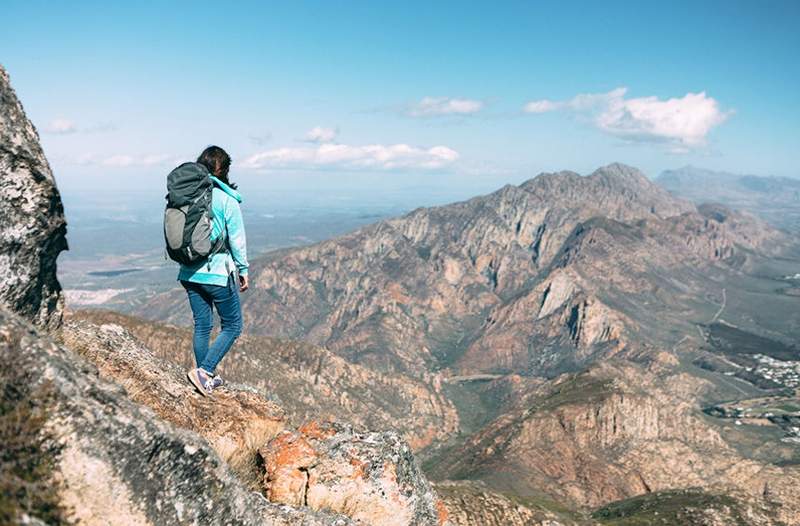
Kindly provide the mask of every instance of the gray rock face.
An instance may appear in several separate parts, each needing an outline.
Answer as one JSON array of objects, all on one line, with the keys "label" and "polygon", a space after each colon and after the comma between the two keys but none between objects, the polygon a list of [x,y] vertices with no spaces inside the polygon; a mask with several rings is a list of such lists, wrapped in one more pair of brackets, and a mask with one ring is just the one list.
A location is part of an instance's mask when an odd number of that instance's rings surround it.
[{"label": "gray rock face", "polygon": [[61,289],[56,277],[56,260],[60,252],[66,249],[66,223],[60,198],[50,167],[41,148],[36,130],[25,114],[21,105],[9,83],[7,72],[0,65],[0,219],[0,305],[4,305],[41,326],[56,327],[60,324],[63,310],[63,299],[60,293]]}]

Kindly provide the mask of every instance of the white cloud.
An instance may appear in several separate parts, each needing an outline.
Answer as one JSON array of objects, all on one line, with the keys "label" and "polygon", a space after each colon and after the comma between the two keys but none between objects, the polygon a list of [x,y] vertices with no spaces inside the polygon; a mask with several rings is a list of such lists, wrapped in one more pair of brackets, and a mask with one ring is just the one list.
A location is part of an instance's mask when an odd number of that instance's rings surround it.
[{"label": "white cloud", "polygon": [[131,155],[127,154],[121,154],[109,156],[100,156],[90,153],[79,156],[73,160],[75,164],[84,165],[95,165],[118,168],[139,167],[150,167],[155,166],[177,164],[181,161],[174,156],[163,154]]},{"label": "white cloud", "polygon": [[240,166],[252,169],[282,168],[287,169],[323,169],[327,168],[388,170],[401,169],[419,169],[428,170],[441,168],[454,162],[460,157],[457,152],[445,146],[436,146],[429,148],[414,147],[405,144],[385,145],[380,144],[360,146],[327,143],[312,147],[285,147],[257,153],[245,159]]},{"label": "white cloud", "polygon": [[44,127],[44,132],[52,134],[58,134],[62,135],[74,133],[78,131],[76,126],[72,121],[65,119],[53,119],[48,125]]},{"label": "white cloud", "polygon": [[470,115],[478,112],[485,106],[482,101],[470,99],[443,97],[425,97],[420,101],[412,105],[408,108],[407,115],[414,117],[428,117],[454,115]]},{"label": "white cloud", "polygon": [[338,135],[338,130],[336,129],[317,126],[308,131],[305,137],[306,142],[319,143],[329,143],[334,141]]},{"label": "white cloud", "polygon": [[524,106],[524,111],[527,113],[543,113],[553,111],[561,108],[563,104],[554,102],[549,100],[544,99],[542,100],[532,101],[528,103]]},{"label": "white cloud", "polygon": [[731,112],[721,110],[717,101],[704,92],[696,93],[688,93],[682,97],[663,100],[654,96],[635,98],[626,98],[627,88],[618,88],[607,93],[593,94],[580,94],[567,101],[538,100],[527,103],[522,110],[528,113],[542,113],[560,110],[565,110],[589,115],[594,125],[603,132],[629,140],[651,142],[658,142],[670,144],[674,150],[684,151],[704,146],[709,132],[727,119]]},{"label": "white cloud", "polygon": [[116,131],[116,127],[113,123],[107,122],[100,123],[87,127],[78,127],[73,121],[66,119],[59,118],[53,120],[41,129],[44,133],[60,135],[64,135],[76,133],[92,134],[93,133],[103,133]]}]

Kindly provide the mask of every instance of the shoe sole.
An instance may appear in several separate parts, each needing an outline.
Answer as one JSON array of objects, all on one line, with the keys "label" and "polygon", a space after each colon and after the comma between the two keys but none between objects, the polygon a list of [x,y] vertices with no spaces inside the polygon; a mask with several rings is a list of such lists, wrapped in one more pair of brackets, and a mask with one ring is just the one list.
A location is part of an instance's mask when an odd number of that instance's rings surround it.
[{"label": "shoe sole", "polygon": [[200,383],[196,373],[194,370],[187,372],[187,376],[190,382],[200,393],[203,397],[208,397],[210,393],[207,392]]}]

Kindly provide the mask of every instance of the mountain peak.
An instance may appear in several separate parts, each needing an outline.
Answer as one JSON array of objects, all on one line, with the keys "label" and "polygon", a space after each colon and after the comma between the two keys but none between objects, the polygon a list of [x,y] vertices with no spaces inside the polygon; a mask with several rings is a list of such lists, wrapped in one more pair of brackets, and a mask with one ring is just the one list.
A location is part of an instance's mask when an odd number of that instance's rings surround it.
[{"label": "mountain peak", "polygon": [[627,182],[632,182],[652,184],[645,174],[635,167],[617,162],[598,168],[589,177],[602,177],[610,179],[614,179]]},{"label": "mountain peak", "polygon": [[520,188],[537,196],[545,207],[570,209],[581,208],[594,211],[593,215],[603,215],[619,220],[647,217],[653,215],[663,218],[677,215],[692,210],[692,205],[671,195],[636,168],[622,163],[613,163],[599,168],[587,176],[583,176],[571,171],[541,174],[521,184]]}]

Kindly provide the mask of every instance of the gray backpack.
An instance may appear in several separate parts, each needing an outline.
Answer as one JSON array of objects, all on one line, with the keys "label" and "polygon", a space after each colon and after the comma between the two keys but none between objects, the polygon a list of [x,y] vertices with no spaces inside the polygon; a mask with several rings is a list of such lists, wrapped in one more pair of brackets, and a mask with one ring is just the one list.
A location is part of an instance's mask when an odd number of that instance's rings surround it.
[{"label": "gray backpack", "polygon": [[212,191],[214,184],[207,168],[203,164],[187,162],[172,170],[167,178],[167,202],[164,218],[164,230],[167,253],[171,259],[184,265],[192,265],[208,259],[214,254],[225,249],[226,241],[224,231],[213,244],[211,239],[212,225]]}]

